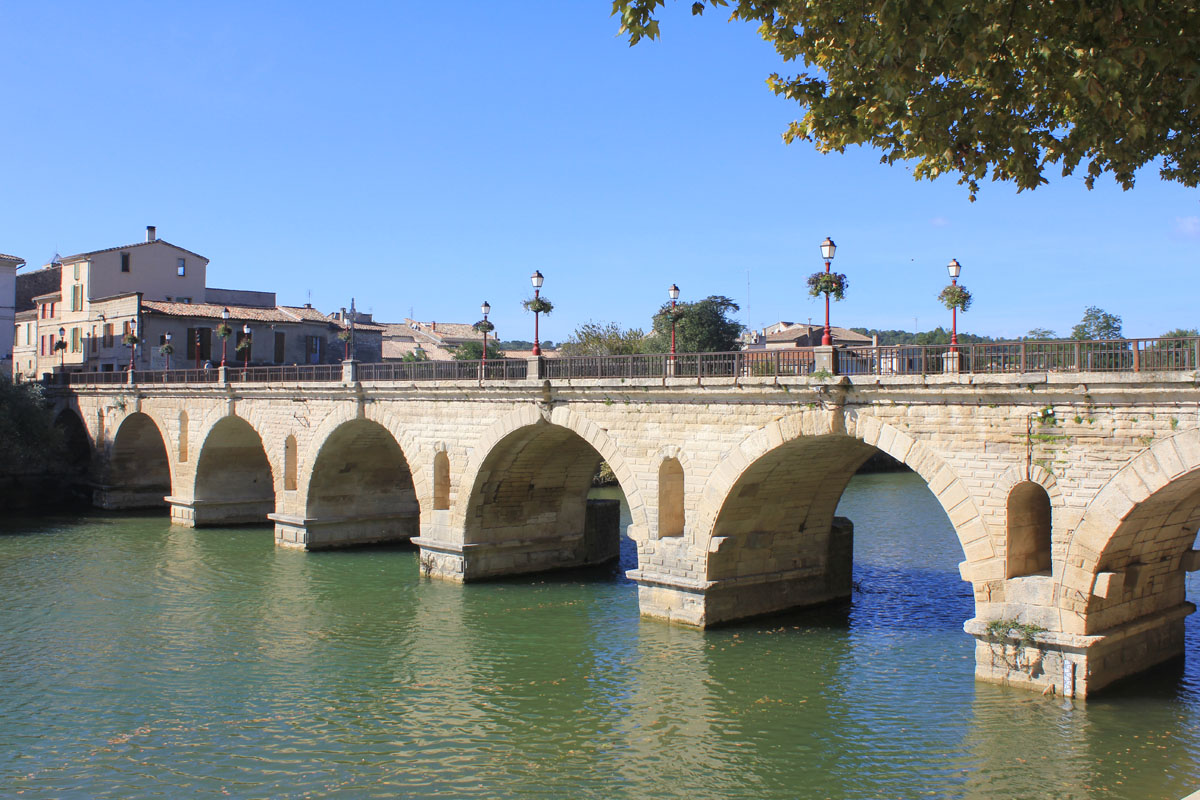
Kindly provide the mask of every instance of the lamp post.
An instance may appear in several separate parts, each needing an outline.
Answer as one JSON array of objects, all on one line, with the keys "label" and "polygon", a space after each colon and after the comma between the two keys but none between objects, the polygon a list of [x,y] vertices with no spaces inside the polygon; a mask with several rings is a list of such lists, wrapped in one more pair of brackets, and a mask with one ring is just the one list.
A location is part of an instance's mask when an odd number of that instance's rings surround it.
[{"label": "lamp post", "polygon": [[[171,352],[169,347],[166,356],[166,368],[168,371],[171,369],[171,365],[170,361],[171,357]],[[167,332],[164,334],[165,344],[170,345],[172,338],[172,333]]]},{"label": "lamp post", "polygon": [[[831,263],[835,254],[836,246],[831,238],[827,237],[821,244],[821,250],[825,265],[825,272],[829,275],[831,268]],[[822,340],[822,346],[832,346],[832,341],[830,323],[829,319],[830,315],[830,306],[829,293],[825,291],[825,322]]]},{"label": "lamp post", "polygon": [[[676,351],[676,322],[674,313],[671,314],[671,335],[670,352],[673,361]],[[676,302],[679,296],[680,291],[678,286],[673,283],[669,288],[668,292],[671,303],[672,313],[676,307]]]},{"label": "lamp post", "polygon": [[[957,259],[952,259],[947,266],[948,272],[952,280],[952,286],[956,286],[958,278],[961,272],[961,266]],[[952,307],[952,330],[951,347],[953,351],[957,344],[957,332],[956,327],[957,309],[957,305]]]},{"label": "lamp post", "polygon": [[226,306],[222,311],[221,315],[223,320],[222,325],[226,331],[226,335],[222,336],[222,357],[220,366],[225,369],[226,365],[226,357],[228,333],[228,322],[231,316],[229,309]]},{"label": "lamp post", "polygon": [[243,327],[244,338],[243,340],[245,344],[244,369],[248,369],[248,365],[252,344],[251,328],[247,322]]},{"label": "lamp post", "polygon": [[131,375],[135,369],[135,358],[137,342],[137,325],[135,321],[130,328],[131,341],[130,350],[131,351],[129,368]]},{"label": "lamp post", "polygon": [[[539,329],[539,313],[535,304],[535,336],[533,346],[531,353],[532,356],[541,356]],[[535,302],[540,297],[540,289],[543,283],[544,279],[540,271],[536,270],[531,277],[531,282],[535,292],[534,296]]]},{"label": "lamp post", "polygon": [[481,306],[481,311],[483,315],[483,323],[482,327],[483,339],[483,345],[481,369],[481,380],[486,378],[487,343],[488,337],[487,318],[490,311],[490,304],[485,300]]},{"label": "lamp post", "polygon": [[201,333],[200,328],[196,328],[194,337],[195,341],[195,367],[198,371],[201,367]]},{"label": "lamp post", "polygon": [[60,327],[58,332],[59,334],[59,340],[58,347],[60,350],[60,370],[65,370],[66,335],[66,331],[64,327]]}]

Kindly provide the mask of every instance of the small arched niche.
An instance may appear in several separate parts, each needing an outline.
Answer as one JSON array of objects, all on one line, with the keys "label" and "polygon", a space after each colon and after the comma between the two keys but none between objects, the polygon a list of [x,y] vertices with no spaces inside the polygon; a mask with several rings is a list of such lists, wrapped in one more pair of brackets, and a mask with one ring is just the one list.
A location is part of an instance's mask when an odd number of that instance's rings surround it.
[{"label": "small arched niche", "polygon": [[285,439],[284,450],[284,489],[287,491],[294,491],[297,487],[297,444],[294,435],[290,435]]},{"label": "small arched niche", "polygon": [[448,510],[450,506],[450,465],[447,453],[439,450],[434,456],[433,471],[433,496],[435,510]]},{"label": "small arched niche", "polygon": [[672,457],[665,459],[660,463],[658,481],[658,533],[660,537],[669,537],[682,536],[684,532],[684,472],[678,460]]},{"label": "small arched niche", "polygon": [[1010,578],[1041,573],[1048,573],[1051,568],[1051,505],[1049,497],[1043,486],[1033,481],[1024,481],[1014,486],[1007,499],[1007,538],[1006,577]]}]

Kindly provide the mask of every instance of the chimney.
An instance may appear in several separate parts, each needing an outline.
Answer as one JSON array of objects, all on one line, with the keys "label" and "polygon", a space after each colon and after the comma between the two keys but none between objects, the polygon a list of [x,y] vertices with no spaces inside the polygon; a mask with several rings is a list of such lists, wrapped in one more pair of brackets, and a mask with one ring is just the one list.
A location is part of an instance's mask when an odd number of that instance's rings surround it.
[{"label": "chimney", "polygon": [[436,332],[436,321],[432,321],[434,322],[431,322],[431,328],[433,332]]},{"label": "chimney", "polygon": [[156,226],[146,226],[146,242],[154,242],[156,239]]}]

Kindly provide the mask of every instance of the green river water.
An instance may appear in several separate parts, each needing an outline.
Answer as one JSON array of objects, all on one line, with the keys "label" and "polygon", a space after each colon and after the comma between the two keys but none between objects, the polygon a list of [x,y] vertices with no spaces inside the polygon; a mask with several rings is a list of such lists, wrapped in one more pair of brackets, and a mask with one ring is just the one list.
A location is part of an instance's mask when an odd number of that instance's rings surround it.
[{"label": "green river water", "polygon": [[[960,627],[973,614],[969,587],[957,578],[961,551],[941,508],[914,474],[855,477],[838,512],[856,522],[856,592],[849,607],[822,609],[701,632],[639,618],[635,587],[616,570],[581,571],[461,586],[419,579],[415,550],[405,547],[310,553],[276,549],[268,527],[195,530],[171,527],[163,516],[100,515],[4,520],[0,532],[0,797],[45,798],[315,797],[626,798],[1180,798],[1200,787],[1200,622],[1188,621],[1188,660],[1085,702],[974,683],[972,639]],[[1200,585],[1193,574],[1188,599],[1198,600]]]}]

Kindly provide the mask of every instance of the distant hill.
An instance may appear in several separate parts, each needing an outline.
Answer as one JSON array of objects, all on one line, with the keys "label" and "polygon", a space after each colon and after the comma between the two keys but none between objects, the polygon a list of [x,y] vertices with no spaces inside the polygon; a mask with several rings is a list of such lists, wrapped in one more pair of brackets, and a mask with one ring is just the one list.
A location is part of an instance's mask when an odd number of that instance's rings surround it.
[{"label": "distant hill", "polygon": [[[951,337],[950,331],[940,327],[930,331],[918,332],[895,330],[884,330],[856,327],[850,329],[858,333],[869,336],[878,336],[880,346],[903,345],[949,345]],[[960,344],[983,343],[1001,341],[993,337],[981,336],[959,331],[957,340]]]}]

